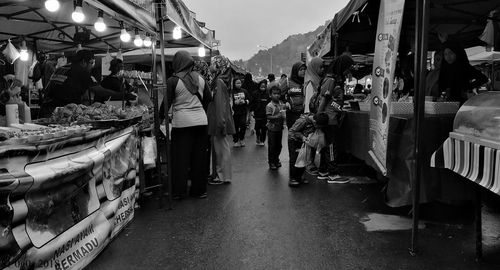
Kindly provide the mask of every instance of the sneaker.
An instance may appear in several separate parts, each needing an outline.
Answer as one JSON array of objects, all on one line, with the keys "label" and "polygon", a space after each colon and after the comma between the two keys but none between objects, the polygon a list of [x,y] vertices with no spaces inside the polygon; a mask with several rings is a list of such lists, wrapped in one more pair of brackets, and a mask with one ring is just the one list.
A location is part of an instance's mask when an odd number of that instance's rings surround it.
[{"label": "sneaker", "polygon": [[300,185],[300,181],[299,183],[298,181],[294,179],[290,179],[288,185],[291,187],[296,187]]},{"label": "sneaker", "polygon": [[341,177],[341,176],[337,174],[338,175],[334,175],[328,176],[328,178],[327,182],[330,184],[345,184],[350,182],[350,179],[345,177]]},{"label": "sneaker", "polygon": [[241,141],[239,142],[241,147],[245,147],[245,142],[243,141]]},{"label": "sneaker", "polygon": [[220,182],[223,184],[231,184],[231,180],[227,179]]},{"label": "sneaker", "polygon": [[256,140],[256,144],[258,147],[261,143],[259,140]]},{"label": "sneaker", "polygon": [[316,176],[318,175],[318,170],[316,168],[312,168],[310,169],[306,169],[306,171],[309,175]]},{"label": "sneaker", "polygon": [[320,180],[327,180],[329,178],[329,174],[328,173],[318,172],[318,174],[317,179]]},{"label": "sneaker", "polygon": [[208,179],[208,184],[211,185],[219,185],[225,183],[218,178],[214,178],[209,180]]},{"label": "sneaker", "polygon": [[269,165],[269,169],[272,170],[277,170],[278,168],[275,164],[271,163]]},{"label": "sneaker", "polygon": [[260,142],[260,146],[265,146],[265,142]]},{"label": "sneaker", "polygon": [[241,147],[241,144],[238,142],[234,142],[233,147],[236,148]]},{"label": "sneaker", "polygon": [[195,195],[196,194],[191,194],[190,197],[194,198],[203,199],[208,197],[207,193],[205,191],[204,193]]}]

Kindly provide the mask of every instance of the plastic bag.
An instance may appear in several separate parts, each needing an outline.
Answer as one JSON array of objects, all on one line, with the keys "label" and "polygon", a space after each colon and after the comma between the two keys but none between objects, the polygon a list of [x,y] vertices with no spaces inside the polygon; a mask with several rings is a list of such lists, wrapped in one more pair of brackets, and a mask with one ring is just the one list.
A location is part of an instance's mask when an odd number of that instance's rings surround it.
[{"label": "plastic bag", "polygon": [[299,152],[295,163],[295,167],[300,168],[305,168],[308,162],[307,159],[307,146],[304,142],[299,150]]},{"label": "plastic bag", "polygon": [[155,137],[144,137],[142,140],[143,161],[143,162],[145,169],[148,169],[156,167],[157,150]]},{"label": "plastic bag", "polygon": [[4,50],[3,49],[3,53],[9,63],[12,64],[20,57],[20,53],[19,52],[12,43],[8,40],[7,44]]},{"label": "plastic bag", "polygon": [[317,129],[314,133],[310,134],[307,140],[307,144],[311,147],[316,149],[320,149],[324,147],[326,145],[324,133],[321,130]]},{"label": "plastic bag", "polygon": [[321,157],[321,153],[320,150],[322,150],[317,148],[316,151],[314,158],[314,166],[315,164],[316,168],[320,168]]}]

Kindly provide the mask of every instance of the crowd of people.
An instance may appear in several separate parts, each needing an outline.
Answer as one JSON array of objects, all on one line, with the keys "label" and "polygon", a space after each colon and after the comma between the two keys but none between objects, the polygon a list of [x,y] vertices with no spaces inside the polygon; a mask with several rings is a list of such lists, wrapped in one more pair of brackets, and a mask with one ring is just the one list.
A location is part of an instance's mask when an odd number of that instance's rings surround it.
[{"label": "crowd of people", "polygon": [[[270,170],[278,170],[282,165],[280,159],[284,130],[288,131],[289,171],[289,186],[296,187],[308,183],[306,173],[331,183],[348,183],[347,179],[340,176],[337,166],[338,148],[336,140],[343,117],[342,103],[343,95],[343,83],[353,62],[349,56],[342,56],[327,65],[319,58],[313,58],[308,65],[299,61],[292,66],[290,77],[283,73],[277,82],[274,74],[269,74],[267,79],[255,83],[250,72],[242,78],[236,78],[229,82],[224,81],[221,76],[229,66],[229,62],[225,57],[219,56],[212,57],[210,66],[197,63],[186,51],[179,51],[174,56],[173,61],[174,75],[167,80],[168,109],[172,111],[172,149],[173,193],[174,199],[181,199],[187,196],[202,198],[207,197],[207,184],[215,185],[232,183],[231,150],[237,148],[246,147],[245,138],[250,122],[254,120],[255,146],[262,147],[267,142],[268,162]],[[210,159],[214,165],[214,170],[210,173]],[[188,191],[188,180],[192,181]]]}]

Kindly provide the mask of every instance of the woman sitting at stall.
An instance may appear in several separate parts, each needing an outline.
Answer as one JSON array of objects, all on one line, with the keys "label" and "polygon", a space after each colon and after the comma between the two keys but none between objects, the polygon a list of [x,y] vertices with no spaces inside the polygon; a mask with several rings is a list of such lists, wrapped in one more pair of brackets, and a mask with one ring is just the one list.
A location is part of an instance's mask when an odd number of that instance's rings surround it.
[{"label": "woman sitting at stall", "polygon": [[458,43],[448,40],[443,44],[444,52],[444,60],[441,67],[439,81],[439,88],[441,92],[441,95],[445,96],[445,100],[452,101],[457,101],[463,104],[468,99],[468,95],[472,92],[473,89],[485,84],[488,80],[488,78],[478,70],[470,65],[465,51]]}]

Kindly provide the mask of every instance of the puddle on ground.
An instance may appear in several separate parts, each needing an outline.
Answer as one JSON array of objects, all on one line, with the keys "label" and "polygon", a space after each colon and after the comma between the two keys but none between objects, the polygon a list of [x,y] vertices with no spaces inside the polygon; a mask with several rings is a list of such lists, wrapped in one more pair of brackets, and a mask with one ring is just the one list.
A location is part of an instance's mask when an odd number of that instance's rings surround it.
[{"label": "puddle on ground", "polygon": [[[408,230],[412,230],[412,219],[405,217],[393,215],[387,215],[383,214],[371,213],[364,217],[360,218],[359,222],[363,224],[368,232],[379,231],[389,231]],[[425,224],[421,221],[419,224],[419,229],[425,229]]]}]

